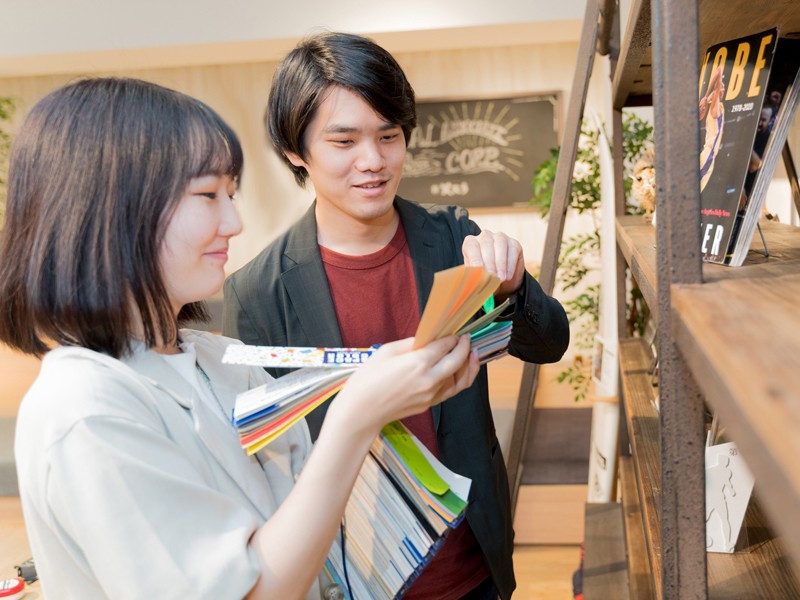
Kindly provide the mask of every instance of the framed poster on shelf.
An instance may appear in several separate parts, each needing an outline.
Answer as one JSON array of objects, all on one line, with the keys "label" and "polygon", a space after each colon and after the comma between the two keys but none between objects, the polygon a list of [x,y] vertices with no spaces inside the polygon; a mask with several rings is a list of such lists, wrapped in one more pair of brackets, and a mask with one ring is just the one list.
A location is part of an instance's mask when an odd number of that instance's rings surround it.
[{"label": "framed poster on shelf", "polygon": [[398,192],[403,197],[422,203],[456,204],[469,208],[490,208],[527,206],[532,194],[532,180],[536,168],[551,156],[550,150],[559,144],[559,92],[488,98],[417,101],[418,122],[409,139],[403,177]]}]

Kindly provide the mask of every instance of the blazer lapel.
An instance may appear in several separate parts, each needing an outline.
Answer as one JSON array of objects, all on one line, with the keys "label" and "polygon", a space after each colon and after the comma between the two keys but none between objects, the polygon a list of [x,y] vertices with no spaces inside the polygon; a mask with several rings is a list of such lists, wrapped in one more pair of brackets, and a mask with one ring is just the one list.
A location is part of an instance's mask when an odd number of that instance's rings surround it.
[{"label": "blazer lapel", "polygon": [[416,206],[398,197],[395,202],[404,228],[414,268],[420,314],[421,315],[427,302],[433,284],[434,274],[444,268],[444,257],[440,249],[441,241],[436,231],[429,227],[426,228],[427,215]]},{"label": "blazer lapel", "polygon": [[[411,203],[397,196],[395,201],[406,235],[408,245],[414,267],[420,315],[422,315],[432,288],[435,273],[453,265],[447,263],[447,255],[442,250],[442,241],[440,235],[429,226],[427,213],[417,205]],[[441,419],[442,404],[437,404],[431,408],[434,428],[437,432]]]},{"label": "blazer lapel", "polygon": [[338,347],[342,345],[342,341],[326,275],[318,247],[314,202],[304,216],[293,230],[284,252],[288,266],[281,274],[282,281],[307,340],[314,339],[314,345]]}]

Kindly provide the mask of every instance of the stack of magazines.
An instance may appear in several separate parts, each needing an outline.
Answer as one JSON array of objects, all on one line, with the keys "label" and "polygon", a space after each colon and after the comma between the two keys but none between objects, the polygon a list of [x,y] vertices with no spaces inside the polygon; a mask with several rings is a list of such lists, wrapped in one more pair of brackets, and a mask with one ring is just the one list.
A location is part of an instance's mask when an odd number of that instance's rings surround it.
[{"label": "stack of magazines", "polygon": [[448,470],[398,421],[386,426],[374,443],[359,474],[346,508],[342,533],[336,539],[326,561],[326,571],[330,578],[341,586],[349,599],[389,599],[401,597],[441,546],[448,532],[460,523],[464,516],[471,481]]},{"label": "stack of magazines", "polygon": [[[258,451],[339,391],[349,377],[377,348],[327,348],[248,346],[235,344],[228,346],[222,360],[227,364],[246,364],[270,367],[294,368],[298,369],[269,383],[240,394],[237,398],[233,414],[233,424],[237,427],[242,445],[250,455]],[[498,307],[494,313],[490,313],[472,323],[460,333],[469,333],[481,364],[507,355],[512,326],[511,322],[484,321],[505,309],[505,304]]]},{"label": "stack of magazines", "polygon": [[256,453],[340,390],[346,380],[355,369],[351,367],[309,367],[292,372],[269,383],[252,389],[237,396],[233,413],[233,422],[238,432],[241,445],[249,455]]},{"label": "stack of magazines", "polygon": [[[339,391],[349,376],[373,354],[377,348],[332,348],[259,346],[232,344],[227,347],[223,357],[223,363],[299,369],[268,383],[237,396],[232,420],[239,434],[241,444],[249,455],[257,452]],[[423,313],[415,339],[415,346],[420,347],[436,339],[455,333],[459,335],[470,334],[472,347],[483,364],[507,354],[512,328],[512,321],[495,321],[508,306],[508,300],[496,307],[491,297],[500,280],[478,267],[462,266],[436,273],[430,299]],[[484,315],[464,325],[483,304]]]}]

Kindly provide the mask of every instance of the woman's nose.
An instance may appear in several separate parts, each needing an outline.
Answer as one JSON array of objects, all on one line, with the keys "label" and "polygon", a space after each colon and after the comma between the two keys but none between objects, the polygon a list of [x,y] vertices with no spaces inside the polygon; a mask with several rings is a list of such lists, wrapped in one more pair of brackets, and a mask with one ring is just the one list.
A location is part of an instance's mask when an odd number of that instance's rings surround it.
[{"label": "woman's nose", "polygon": [[227,200],[223,204],[223,217],[220,224],[220,234],[226,237],[231,237],[239,234],[242,230],[242,222],[232,198],[229,196]]}]

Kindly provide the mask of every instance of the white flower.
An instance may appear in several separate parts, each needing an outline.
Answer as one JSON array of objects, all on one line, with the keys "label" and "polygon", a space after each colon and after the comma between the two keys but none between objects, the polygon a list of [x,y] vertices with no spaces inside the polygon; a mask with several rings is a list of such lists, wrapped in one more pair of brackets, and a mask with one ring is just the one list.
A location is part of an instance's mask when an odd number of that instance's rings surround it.
[{"label": "white flower", "polygon": [[593,168],[591,164],[587,162],[583,161],[576,161],[575,164],[573,174],[574,178],[579,179],[585,179],[593,174]]}]

